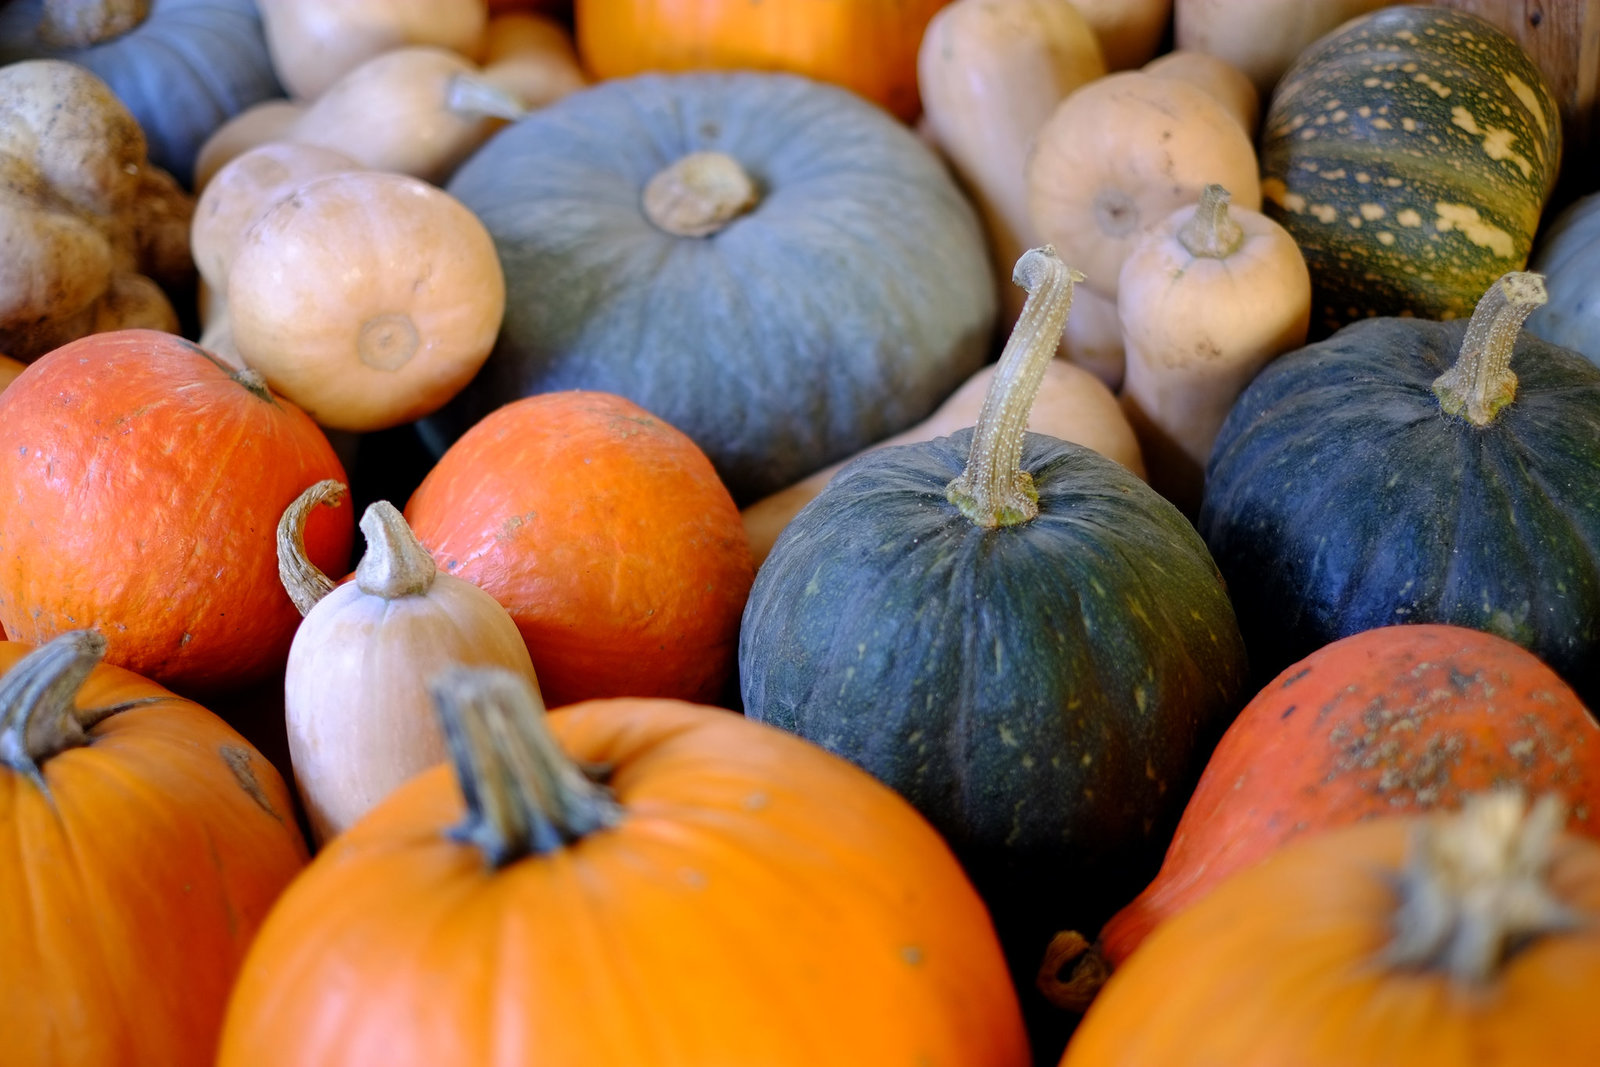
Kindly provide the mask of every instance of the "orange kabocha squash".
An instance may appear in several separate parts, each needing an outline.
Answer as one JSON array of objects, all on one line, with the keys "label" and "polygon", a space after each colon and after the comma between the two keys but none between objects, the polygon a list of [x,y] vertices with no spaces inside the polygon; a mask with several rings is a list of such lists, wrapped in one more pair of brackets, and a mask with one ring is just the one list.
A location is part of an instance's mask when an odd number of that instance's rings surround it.
[{"label": "orange kabocha squash", "polygon": [[575,0],[574,11],[579,58],[595,77],[609,79],[653,71],[680,71],[700,69],[753,69],[786,71],[845,86],[909,122],[920,113],[917,76],[917,54],[926,24],[949,0],[747,0]]},{"label": "orange kabocha squash", "polygon": [[1029,1057],[1020,1013],[987,912],[946,845],[903,799],[854,766],[782,732],[718,709],[660,700],[593,701],[544,715],[527,680],[502,669],[456,668],[432,684],[454,760],[404,785],[326,848],[282,898],[250,951],[227,1014],[219,1067],[441,1067],[541,1064],[590,1067],[789,1067],[855,1064],[956,1067],[1025,1067]]},{"label": "orange kabocha squash", "polygon": [[404,516],[444,572],[482,586],[511,612],[528,646],[544,697],[551,707],[593,697],[651,695],[717,703],[731,682],[741,616],[755,571],[739,511],[705,455],[687,436],[630,401],[608,393],[575,390],[535,395],[504,406],[475,425],[442,456],[408,502]]},{"label": "orange kabocha squash", "polygon": [[[282,668],[300,616],[277,579],[275,532],[280,515],[304,488],[324,478],[347,479],[324,433],[296,406],[270,392],[254,371],[235,371],[189,341],[157,330],[123,330],[84,337],[44,355],[0,397],[0,576],[0,624],[13,639],[41,643],[71,629],[97,628],[109,641],[107,660],[186,693],[244,686]],[[321,509],[306,533],[311,555],[322,570],[344,574],[354,533],[350,509]]]},{"label": "orange kabocha squash", "polygon": [[225,1004],[246,949],[269,908],[308,859],[285,784],[271,764],[214,714],[129,671],[99,664],[106,640],[93,631],[73,631],[38,649],[16,642],[0,642],[0,856],[0,1060],[14,1065],[207,1067],[213,1062]]}]

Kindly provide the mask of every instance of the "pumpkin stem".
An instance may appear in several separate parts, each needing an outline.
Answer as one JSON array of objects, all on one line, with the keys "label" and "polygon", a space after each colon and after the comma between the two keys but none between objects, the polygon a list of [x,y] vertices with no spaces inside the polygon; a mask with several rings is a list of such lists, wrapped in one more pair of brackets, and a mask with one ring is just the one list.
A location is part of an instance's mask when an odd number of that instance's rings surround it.
[{"label": "pumpkin stem", "polygon": [[148,15],[152,0],[43,0],[38,32],[40,41],[52,47],[64,49],[84,49],[116,38],[142,24]]},{"label": "pumpkin stem", "polygon": [[253,368],[235,369],[217,359],[219,366],[227,367],[230,377],[254,395],[263,400],[276,404],[276,399],[273,395],[267,382],[261,373]]},{"label": "pumpkin stem", "polygon": [[620,822],[623,812],[609,788],[597,781],[598,773],[574,762],[563,753],[547,727],[542,699],[526,678],[500,667],[457,667],[432,680],[429,692],[443,723],[444,733],[467,809],[466,818],[450,835],[480,849],[491,867],[499,868],[526,856],[546,854]]},{"label": "pumpkin stem", "polygon": [[700,237],[714,235],[735,218],[752,209],[759,200],[759,192],[755,183],[739,162],[723,152],[700,151],[684,156],[659,172],[648,182],[643,194],[643,209],[649,221],[663,231],[677,236]]},{"label": "pumpkin stem", "polygon": [[1394,938],[1385,950],[1384,961],[1394,967],[1444,971],[1465,985],[1492,979],[1508,956],[1540,936],[1572,928],[1579,918],[1551,894],[1546,878],[1553,846],[1565,823],[1565,810],[1555,796],[1544,796],[1529,810],[1520,791],[1506,790],[1470,798],[1459,813],[1428,820],[1415,832],[1405,871],[1397,878],[1400,903],[1394,918]]},{"label": "pumpkin stem", "polygon": [[[1110,976],[1111,966],[1099,949],[1077,931],[1062,931],[1055,935],[1047,948],[1035,980],[1036,987],[1048,1002],[1062,1010],[1078,1014],[1086,1012],[1091,1002]],[[1070,964],[1068,976],[1062,977]]]},{"label": "pumpkin stem", "polygon": [[948,484],[945,496],[970,520],[987,529],[1029,522],[1038,512],[1038,496],[1030,474],[1020,467],[1029,414],[1045,373],[1059,343],[1072,305],[1073,285],[1085,277],[1062,262],[1051,245],[1026,251],[1014,267],[1013,281],[1029,293],[1006,344],[977,419],[967,464],[962,474]]},{"label": "pumpkin stem", "polygon": [[308,556],[304,541],[305,525],[312,510],[319,505],[333,507],[342,503],[348,488],[337,480],[327,479],[318,482],[301,493],[284,511],[276,531],[276,546],[279,578],[291,600],[303,617],[319,601],[335,588],[336,582],[318,569]]},{"label": "pumpkin stem", "polygon": [[87,734],[76,713],[76,697],[87,679],[106,654],[106,640],[100,633],[90,630],[68,631],[22,657],[0,681],[0,764],[26,775],[37,784],[44,785],[40,765],[59,752],[86,744]]},{"label": "pumpkin stem", "polygon": [[1177,232],[1177,240],[1192,256],[1222,259],[1236,254],[1243,243],[1244,231],[1231,217],[1228,206],[1231,199],[1229,190],[1213,182],[1205,187],[1194,213]]},{"label": "pumpkin stem", "polygon": [[369,505],[359,522],[359,527],[366,540],[367,547],[355,570],[355,581],[362,592],[389,600],[427,593],[437,574],[437,566],[432,556],[417,538],[401,513],[390,502],[380,500]]},{"label": "pumpkin stem", "polygon": [[465,116],[477,116],[515,121],[528,113],[528,108],[511,94],[482,78],[466,74],[456,74],[450,78],[446,91],[446,106],[452,113]]},{"label": "pumpkin stem", "polygon": [[1543,275],[1520,271],[1503,274],[1480,299],[1470,319],[1456,363],[1432,383],[1432,388],[1446,414],[1458,415],[1478,426],[1488,426],[1516,396],[1517,378],[1510,368],[1515,343],[1526,317],[1548,301]]}]

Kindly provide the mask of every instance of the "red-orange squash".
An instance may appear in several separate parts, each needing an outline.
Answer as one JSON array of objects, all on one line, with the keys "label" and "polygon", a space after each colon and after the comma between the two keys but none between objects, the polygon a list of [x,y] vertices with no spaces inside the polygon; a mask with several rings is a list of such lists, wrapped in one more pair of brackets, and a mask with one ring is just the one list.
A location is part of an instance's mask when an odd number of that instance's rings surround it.
[{"label": "red-orange squash", "polygon": [[[122,330],[80,338],[43,356],[0,397],[0,599],[0,624],[13,639],[40,644],[70,629],[93,628],[107,636],[107,660],[186,693],[243,686],[282,668],[300,616],[276,577],[275,529],[282,512],[304,488],[327,477],[345,481],[344,470],[323,432],[300,409],[269,391],[254,372],[235,370],[197,346],[175,335],[149,330]],[[320,509],[306,531],[310,555],[325,572],[345,573],[355,524],[348,509]]]},{"label": "red-orange squash", "polygon": [[285,784],[273,766],[216,715],[135,674],[98,663],[106,641],[91,631],[75,631],[41,647],[0,641],[0,856],[0,1056],[7,1064],[118,1067],[135,1064],[206,1067],[213,1063],[226,1001],[245,951],[271,905],[308,859]]},{"label": "red-orange squash", "polygon": [[1574,830],[1600,837],[1600,728],[1568,685],[1533,654],[1498,636],[1450,625],[1410,625],[1369,630],[1335,642],[1285,670],[1246,706],[1215,749],[1182,817],[1159,873],[1148,888],[1110,920],[1100,934],[1100,950],[1112,964],[1121,964],[1160,921],[1195,904],[1234,871],[1256,864],[1294,838],[1386,814],[1454,807],[1470,792],[1516,782],[1535,792],[1560,791],[1570,802]]},{"label": "red-orange squash", "polygon": [[603,80],[647,72],[707,69],[748,69],[788,71],[849,88],[908,122],[920,113],[916,57],[927,23],[948,0],[678,0],[574,0],[574,17],[579,56],[590,73]]},{"label": "red-orange squash", "polygon": [[486,589],[511,613],[529,649],[544,698],[552,707],[597,696],[658,696],[717,703],[731,683],[741,616],[755,572],[739,511],[705,454],[687,436],[619,395],[575,390],[534,395],[501,407],[464,434],[425,477],[406,506],[405,518],[444,572]]},{"label": "red-orange squash", "polygon": [[219,1067],[332,1067],[547,1064],[610,1067],[885,1065],[956,1067],[1024,1067],[1030,1061],[1020,1013],[987,912],[946,845],[904,800],[857,768],[796,738],[718,709],[672,701],[627,699],[587,702],[544,715],[526,679],[501,669],[461,668],[440,676],[432,686],[454,760],[405,784],[329,845],[283,897],[252,948],[229,1008]]}]

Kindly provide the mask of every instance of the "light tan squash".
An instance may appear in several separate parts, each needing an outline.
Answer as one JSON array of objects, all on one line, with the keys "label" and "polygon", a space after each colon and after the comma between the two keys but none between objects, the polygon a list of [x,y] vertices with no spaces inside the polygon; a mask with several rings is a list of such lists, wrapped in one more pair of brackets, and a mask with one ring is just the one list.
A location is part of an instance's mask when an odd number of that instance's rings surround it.
[{"label": "light tan squash", "polygon": [[1171,18],[1173,0],[1070,0],[1085,17],[1099,38],[1108,69],[1114,71],[1137,68],[1148,62],[1159,51]]},{"label": "light tan squash", "polygon": [[1027,166],[1030,215],[1039,233],[1086,276],[1085,285],[1108,298],[1116,296],[1120,268],[1143,228],[1196,201],[1205,185],[1213,181],[1233,190],[1238,205],[1259,210],[1260,196],[1257,161],[1252,142],[1229,109],[1208,92],[1184,81],[1126,70],[1091,82],[1066,97],[1041,129]]},{"label": "light tan squash", "polygon": [[490,18],[483,42],[482,73],[484,80],[510,95],[527,108],[543,107],[588,84],[589,79],[581,67],[572,35],[565,25],[548,16],[531,12],[511,12]]},{"label": "light tan squash", "polygon": [[1204,468],[1221,425],[1242,390],[1271,359],[1304,344],[1310,323],[1311,277],[1297,244],[1285,229],[1256,210],[1230,208],[1226,189],[1210,184],[1198,204],[1180,209],[1144,232],[1122,268],[1117,305],[1127,354],[1122,399],[1148,464],[1150,484],[1192,517],[1198,512],[1204,481]]},{"label": "light tan squash", "polygon": [[1229,62],[1253,82],[1261,99],[1266,99],[1290,64],[1309,44],[1349,19],[1394,3],[1398,0],[1173,0],[1174,48],[1209,53]]},{"label": "light tan squash", "polygon": [[1145,73],[1185,81],[1205,90],[1230,109],[1249,136],[1254,140],[1261,116],[1261,98],[1254,84],[1244,73],[1223,58],[1208,53],[1191,50],[1176,50],[1160,55],[1142,68]]},{"label": "light tan squash", "polygon": [[1085,286],[1077,286],[1075,294],[1073,308],[1065,328],[1058,356],[1087,370],[1114,392],[1121,389],[1125,371],[1125,361],[1122,329],[1115,299],[1104,296]]},{"label": "light tan squash", "polygon": [[[972,197],[985,222],[997,281],[1009,279],[1011,267],[1026,250],[1041,244],[1028,217],[1025,163],[1035,134],[1069,92],[1105,74],[1106,69],[1094,31],[1068,0],[956,0],[935,14],[924,33],[918,55],[918,85],[926,117],[939,146]],[[1013,284],[998,286],[1005,314],[999,326],[1008,331],[1020,311],[1027,293]]]},{"label": "light tan squash", "polygon": [[456,199],[435,186],[406,175],[375,171],[349,171],[315,178],[272,207],[249,229],[228,273],[227,301],[234,341],[247,363],[325,427],[361,432],[390,427],[434,411],[461,389],[483,363],[496,339],[505,305],[505,284],[494,245],[482,223]]},{"label": "light tan squash", "polygon": [[411,45],[436,45],[459,53],[470,60],[478,59],[489,15],[486,0],[257,0],[269,51],[280,81],[291,97],[307,100],[318,97],[343,76],[361,64],[384,52]]},{"label": "light tan squash", "polygon": [[[1091,372],[1059,358],[1049,362],[1028,418],[1028,429],[1089,447],[1144,477],[1145,469],[1136,437],[1113,392]],[[785,526],[850,461],[845,459],[743,509],[742,519],[758,567]],[[931,440],[974,425],[998,365],[991,363],[973,375],[925,421],[876,445],[872,449]]]},{"label": "light tan squash", "polygon": [[283,99],[271,99],[245,108],[217,128],[200,147],[194,167],[196,192],[202,192],[217,172],[231,160],[246,151],[259,145],[282,139],[307,108],[304,103]]}]

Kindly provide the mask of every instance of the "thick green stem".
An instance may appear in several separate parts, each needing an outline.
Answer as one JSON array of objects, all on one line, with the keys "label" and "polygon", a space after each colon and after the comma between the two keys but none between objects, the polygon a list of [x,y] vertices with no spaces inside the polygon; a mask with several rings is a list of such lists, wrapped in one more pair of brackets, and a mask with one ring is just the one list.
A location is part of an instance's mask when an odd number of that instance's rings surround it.
[{"label": "thick green stem", "polygon": [[1194,213],[1177,233],[1178,242],[1192,255],[1197,257],[1223,259],[1237,253],[1244,241],[1244,230],[1232,219],[1228,206],[1232,195],[1223,186],[1213,183],[1205,187]]},{"label": "thick green stem", "polygon": [[400,512],[388,501],[376,501],[366,509],[358,525],[368,545],[355,571],[355,581],[363,593],[390,600],[424,594],[430,589],[437,574],[437,565],[432,556],[416,537]]},{"label": "thick green stem", "polygon": [[1511,953],[1539,937],[1574,928],[1578,916],[1550,892],[1548,876],[1555,841],[1563,827],[1566,812],[1554,796],[1545,796],[1529,810],[1521,793],[1508,791],[1473,797],[1459,813],[1428,820],[1416,833],[1406,869],[1397,882],[1401,901],[1394,920],[1395,934],[1383,958],[1392,967],[1443,972],[1466,986],[1491,981]]},{"label": "thick green stem", "polygon": [[1549,299],[1543,277],[1533,272],[1511,272],[1501,276],[1477,303],[1455,364],[1431,385],[1445,413],[1459,416],[1481,427],[1492,424],[1500,411],[1515,399],[1518,378],[1510,368],[1515,343],[1526,317]]},{"label": "thick green stem", "polygon": [[1050,246],[1025,252],[1014,267],[1013,281],[1029,294],[1004,349],[977,420],[965,471],[946,486],[946,497],[974,523],[989,528],[1019,524],[1030,520],[1038,514],[1038,496],[1030,476],[1020,465],[1029,414],[1044,375],[1057,348],[1071,309],[1074,282],[1083,280],[1083,275],[1065,265]]},{"label": "thick green stem", "polygon": [[735,218],[752,209],[759,200],[759,189],[739,162],[724,153],[703,151],[686,155],[656,174],[647,185],[643,194],[643,209],[650,222],[667,233],[688,238],[714,235]]},{"label": "thick green stem", "polygon": [[276,531],[276,546],[279,578],[291,600],[303,617],[318,602],[336,587],[336,582],[325,574],[310,560],[304,544],[305,525],[312,510],[318,506],[338,506],[347,495],[347,487],[336,480],[329,479],[318,482],[300,494],[284,511]]},{"label": "thick green stem", "polygon": [[53,47],[67,49],[84,49],[116,38],[142,24],[148,15],[152,0],[44,0],[38,30],[39,40]]},{"label": "thick green stem", "polygon": [[0,680],[0,763],[42,784],[41,764],[58,753],[88,743],[85,729],[76,712],[76,699],[86,680],[105,655],[106,639],[96,631],[68,631],[26,655]]},{"label": "thick green stem", "polygon": [[479,848],[491,866],[499,868],[526,856],[549,853],[620,822],[623,811],[608,788],[597,780],[598,773],[574,762],[560,748],[547,727],[541,698],[526,678],[502,668],[457,667],[430,682],[430,694],[443,723],[444,733],[467,809],[467,817],[452,835]]}]

